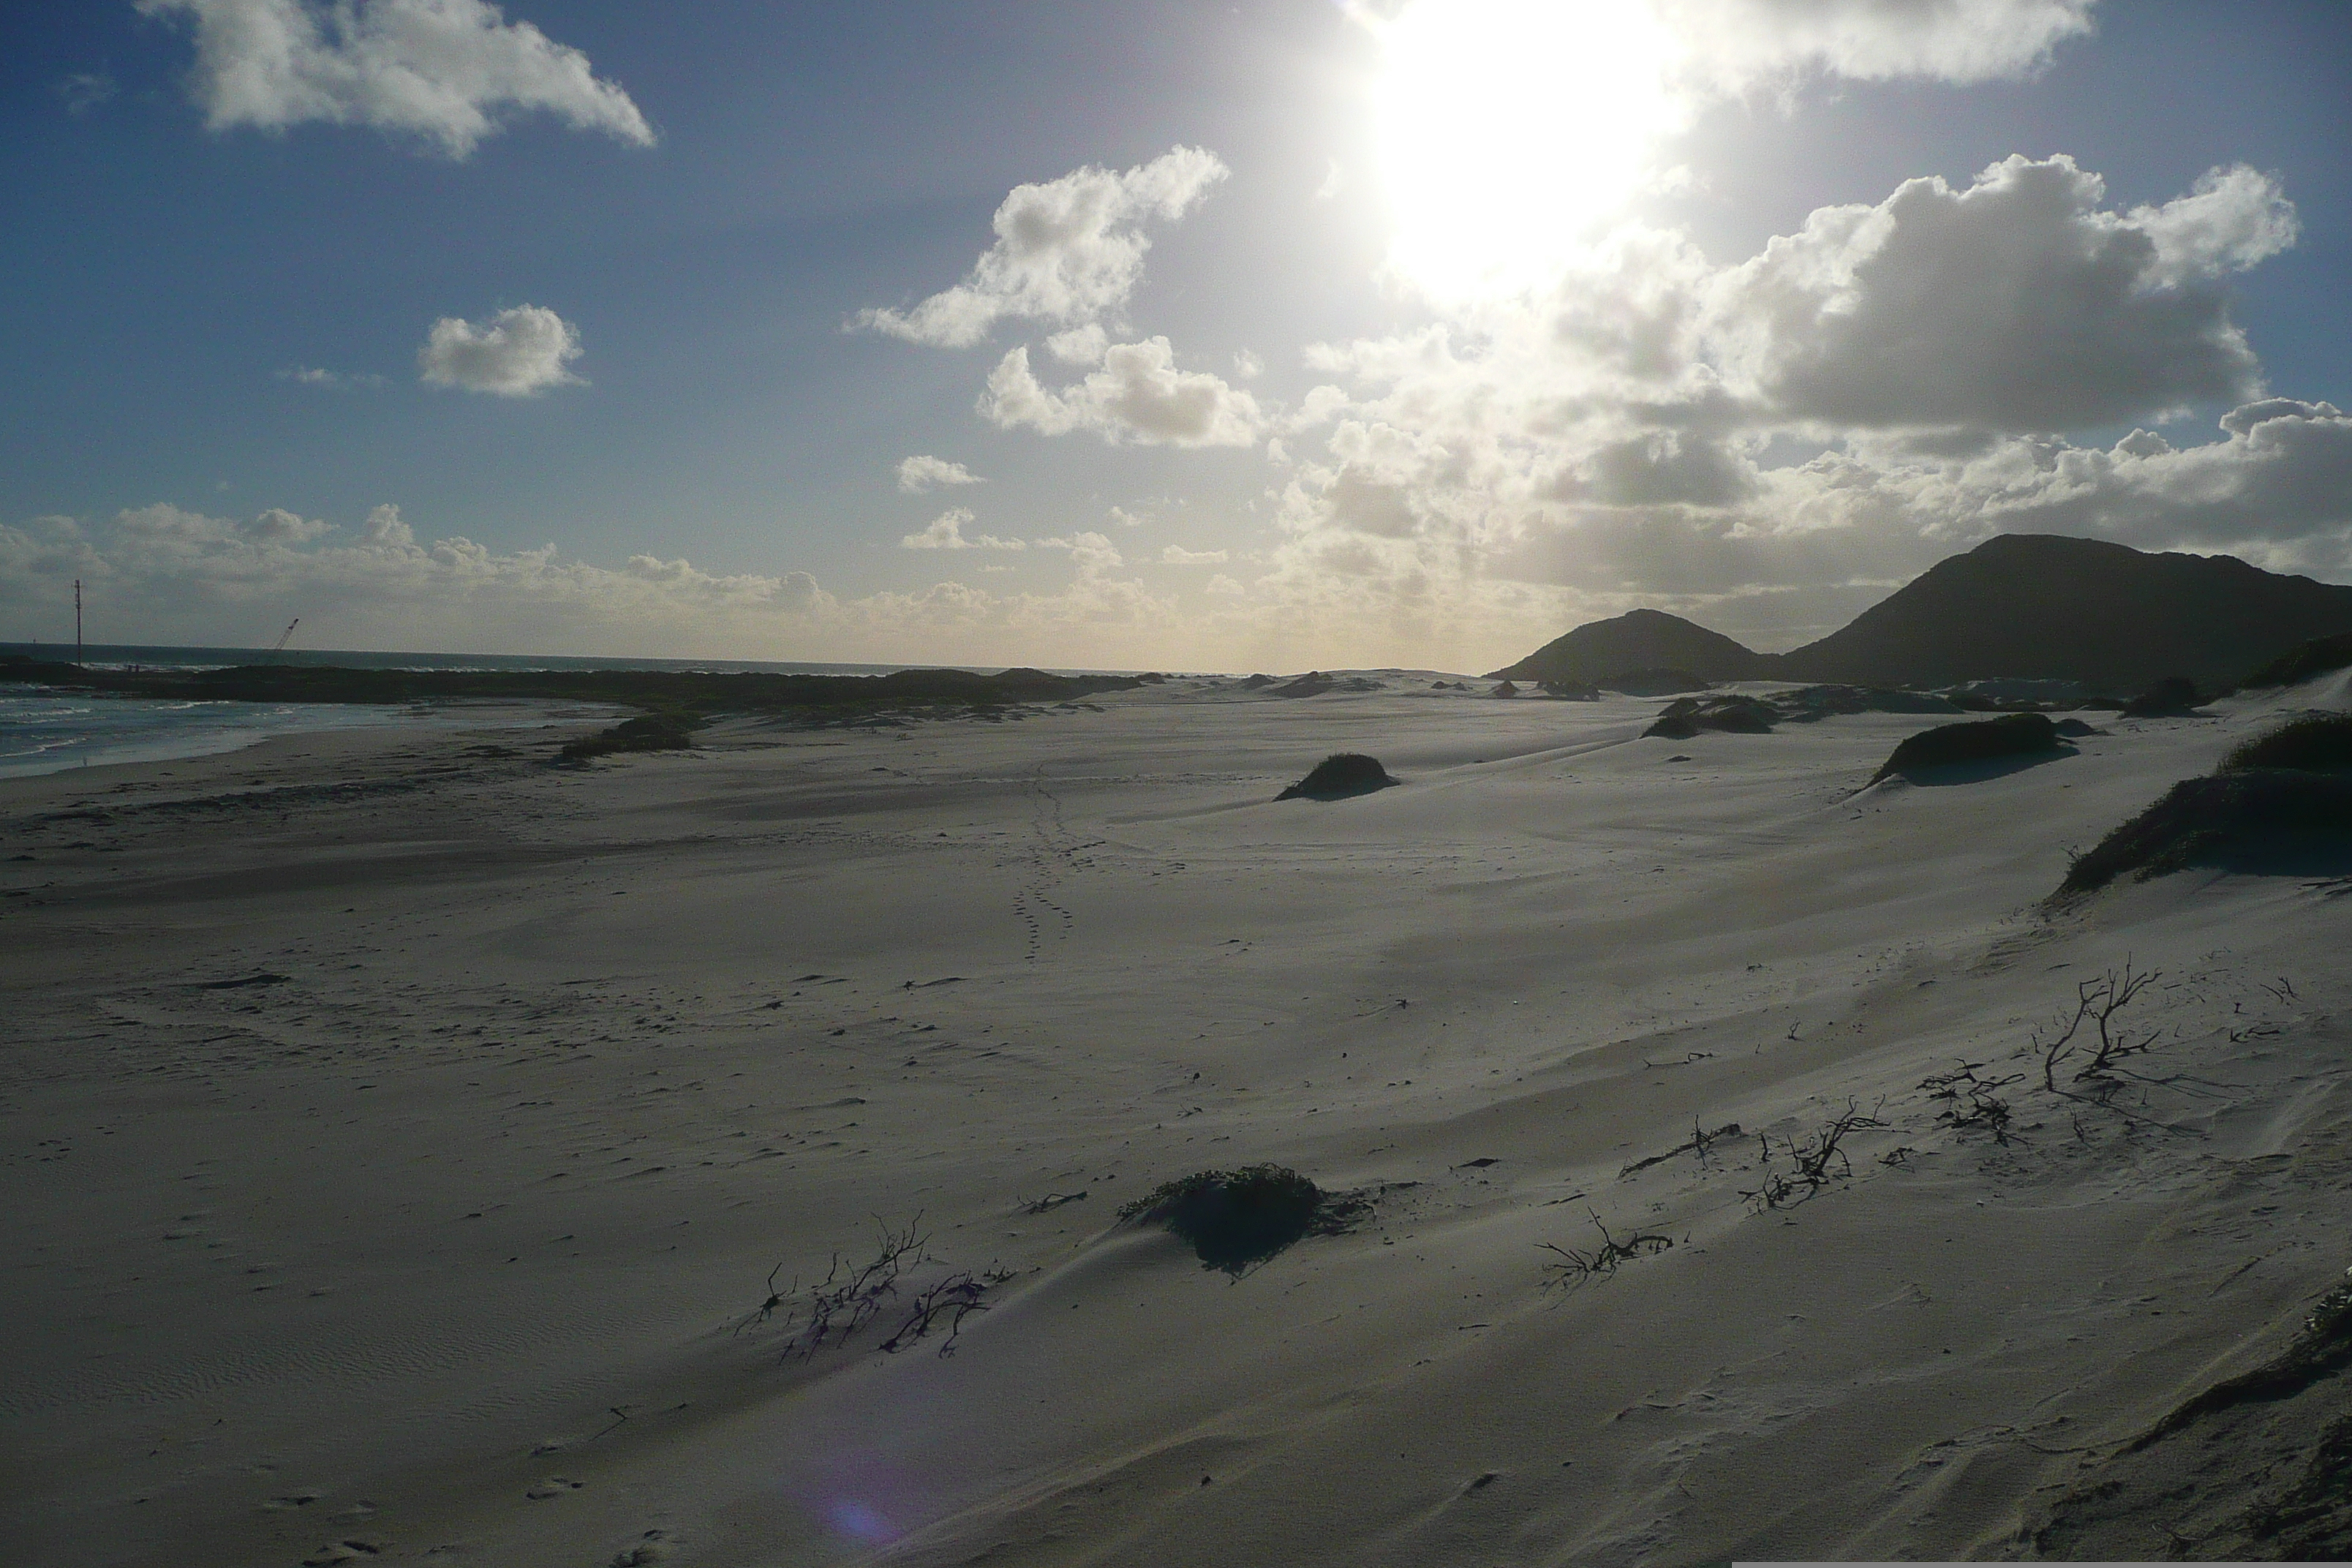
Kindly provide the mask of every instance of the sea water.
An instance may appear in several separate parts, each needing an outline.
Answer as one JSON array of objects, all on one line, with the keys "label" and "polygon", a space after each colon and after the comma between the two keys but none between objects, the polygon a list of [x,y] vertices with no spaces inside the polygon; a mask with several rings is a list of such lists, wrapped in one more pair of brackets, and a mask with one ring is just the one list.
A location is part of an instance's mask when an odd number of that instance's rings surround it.
[{"label": "sea water", "polygon": [[[427,721],[457,721],[465,715],[463,706],[421,711],[398,706],[196,701],[89,696],[55,689],[0,686],[0,778],[25,776],[100,763],[162,761],[228,752],[280,734]],[[362,668],[513,671],[610,669],[876,675],[925,666],[565,657],[92,645],[81,653],[92,668],[187,670],[273,663]],[[546,714],[520,727],[546,722],[557,711],[569,718],[600,717],[617,711],[598,704],[533,704]],[[67,652],[61,645],[0,642],[0,654],[54,660]],[[998,667],[964,667],[981,674]]]},{"label": "sea water", "polygon": [[191,701],[86,696],[48,690],[0,689],[0,778],[29,776],[96,764],[172,760],[232,752],[279,734],[364,727],[409,720],[404,709],[338,704],[288,704],[229,701]]}]

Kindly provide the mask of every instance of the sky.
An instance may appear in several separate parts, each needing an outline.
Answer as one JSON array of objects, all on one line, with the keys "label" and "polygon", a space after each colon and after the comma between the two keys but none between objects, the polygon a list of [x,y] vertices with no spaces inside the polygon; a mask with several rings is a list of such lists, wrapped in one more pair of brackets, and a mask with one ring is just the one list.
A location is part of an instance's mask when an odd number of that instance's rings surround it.
[{"label": "sky", "polygon": [[1330,0],[651,6],[596,0],[86,0],[0,14],[0,641],[69,639],[79,577],[92,641],[266,647],[297,616],[308,647],[1126,668],[1494,668],[1584,621],[1652,605],[1774,650],[1825,634],[1937,561],[2000,532],[2071,532],[2352,582],[2352,27],[2336,0]]}]

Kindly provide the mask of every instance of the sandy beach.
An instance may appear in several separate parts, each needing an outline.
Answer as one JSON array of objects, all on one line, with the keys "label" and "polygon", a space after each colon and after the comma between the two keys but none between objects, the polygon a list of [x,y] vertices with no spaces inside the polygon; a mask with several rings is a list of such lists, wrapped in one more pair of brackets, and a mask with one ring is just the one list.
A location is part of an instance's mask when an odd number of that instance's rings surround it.
[{"label": "sandy beach", "polygon": [[[286,737],[230,755],[0,783],[6,1341],[0,1378],[11,1538],[26,1562],[181,1568],[351,1562],[537,1564],[1686,1563],[1737,1557],[2162,1557],[2236,1519],[2344,1408],[2331,1382],[2128,1448],[2184,1399],[2278,1354],[2347,1268],[2348,867],[2185,872],[2045,909],[2075,852],[2285,712],[2352,698],[2346,675],[2168,720],[2115,719],[2038,764],[1864,786],[1919,716],[1866,712],[1755,734],[1641,740],[1656,700],[1503,701],[1381,671],[1381,690],[1288,700],[1187,679],[1009,718],[817,728],[722,721],[691,752],[550,766],[556,731],[399,727]],[[1264,1160],[1362,1198],[1356,1219],[1234,1277],[1117,1209],[1171,1177]],[[2099,1100],[2046,1090],[2034,1037],[2124,965],[2157,974],[2119,1021],[2149,1037],[2124,1089]],[[910,1226],[929,1261],[859,1334],[795,1355],[808,1289]],[[991,1281],[961,1323],[884,1352],[915,1288],[962,1269]],[[1272,800],[1335,751],[1376,754],[1401,783],[1348,801]],[[1803,1202],[1753,1196],[1850,1107],[1843,1165]],[[1670,1241],[1583,1279],[1550,1247],[1591,1256],[1601,1233]],[[1962,1065],[2007,1110],[1990,1121],[1929,1082]]]}]

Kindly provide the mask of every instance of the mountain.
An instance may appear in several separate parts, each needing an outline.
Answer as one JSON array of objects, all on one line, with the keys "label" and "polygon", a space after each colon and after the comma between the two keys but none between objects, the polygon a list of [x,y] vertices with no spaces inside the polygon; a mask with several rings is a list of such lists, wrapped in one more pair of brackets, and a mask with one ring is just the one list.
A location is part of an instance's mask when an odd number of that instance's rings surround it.
[{"label": "mountain", "polygon": [[1713,680],[1774,679],[1919,688],[1941,687],[1978,679],[2064,679],[2125,696],[2168,676],[2185,675],[2207,690],[2226,687],[2305,642],[2352,631],[2352,588],[2263,571],[2233,557],[2145,552],[2107,542],[2060,536],[2002,535],[1938,563],[1837,632],[1784,655],[1762,655],[1684,618],[1646,608],[1578,627],[1493,677],[1516,680],[1570,679],[1598,683],[1612,675],[1645,668],[1682,668]]},{"label": "mountain", "polygon": [[1781,662],[1789,679],[1919,687],[1943,686],[1979,678],[2068,679],[2127,696],[2168,675],[2185,675],[2208,690],[2227,685],[2304,641],[2352,628],[2352,588],[2264,572],[2233,557],[2143,552],[2114,542],[2059,536],[2002,535],[1937,565],[1832,635],[1790,652]]},{"label": "mountain", "polygon": [[1752,651],[1733,639],[1669,613],[1643,608],[1606,620],[1586,624],[1552,641],[1515,664],[1489,675],[1487,679],[1535,681],[1548,680],[1600,683],[1607,678],[1637,670],[1676,669],[1715,681],[1769,678],[1776,660]]}]

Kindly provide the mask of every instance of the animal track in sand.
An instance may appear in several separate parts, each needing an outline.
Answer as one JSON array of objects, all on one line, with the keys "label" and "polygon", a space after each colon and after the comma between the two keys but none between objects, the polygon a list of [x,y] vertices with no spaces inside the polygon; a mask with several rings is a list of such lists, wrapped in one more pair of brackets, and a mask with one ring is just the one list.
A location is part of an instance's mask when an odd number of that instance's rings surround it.
[{"label": "animal track in sand", "polygon": [[1036,804],[1031,826],[1036,841],[1028,857],[1028,875],[1013,896],[1014,915],[1024,927],[1025,962],[1035,963],[1041,956],[1048,932],[1057,941],[1065,940],[1075,931],[1075,914],[1047,895],[1059,868],[1087,868],[1093,863],[1077,853],[1091,845],[1078,845],[1064,823],[1060,800],[1044,784],[1042,774],[1031,783]]}]

